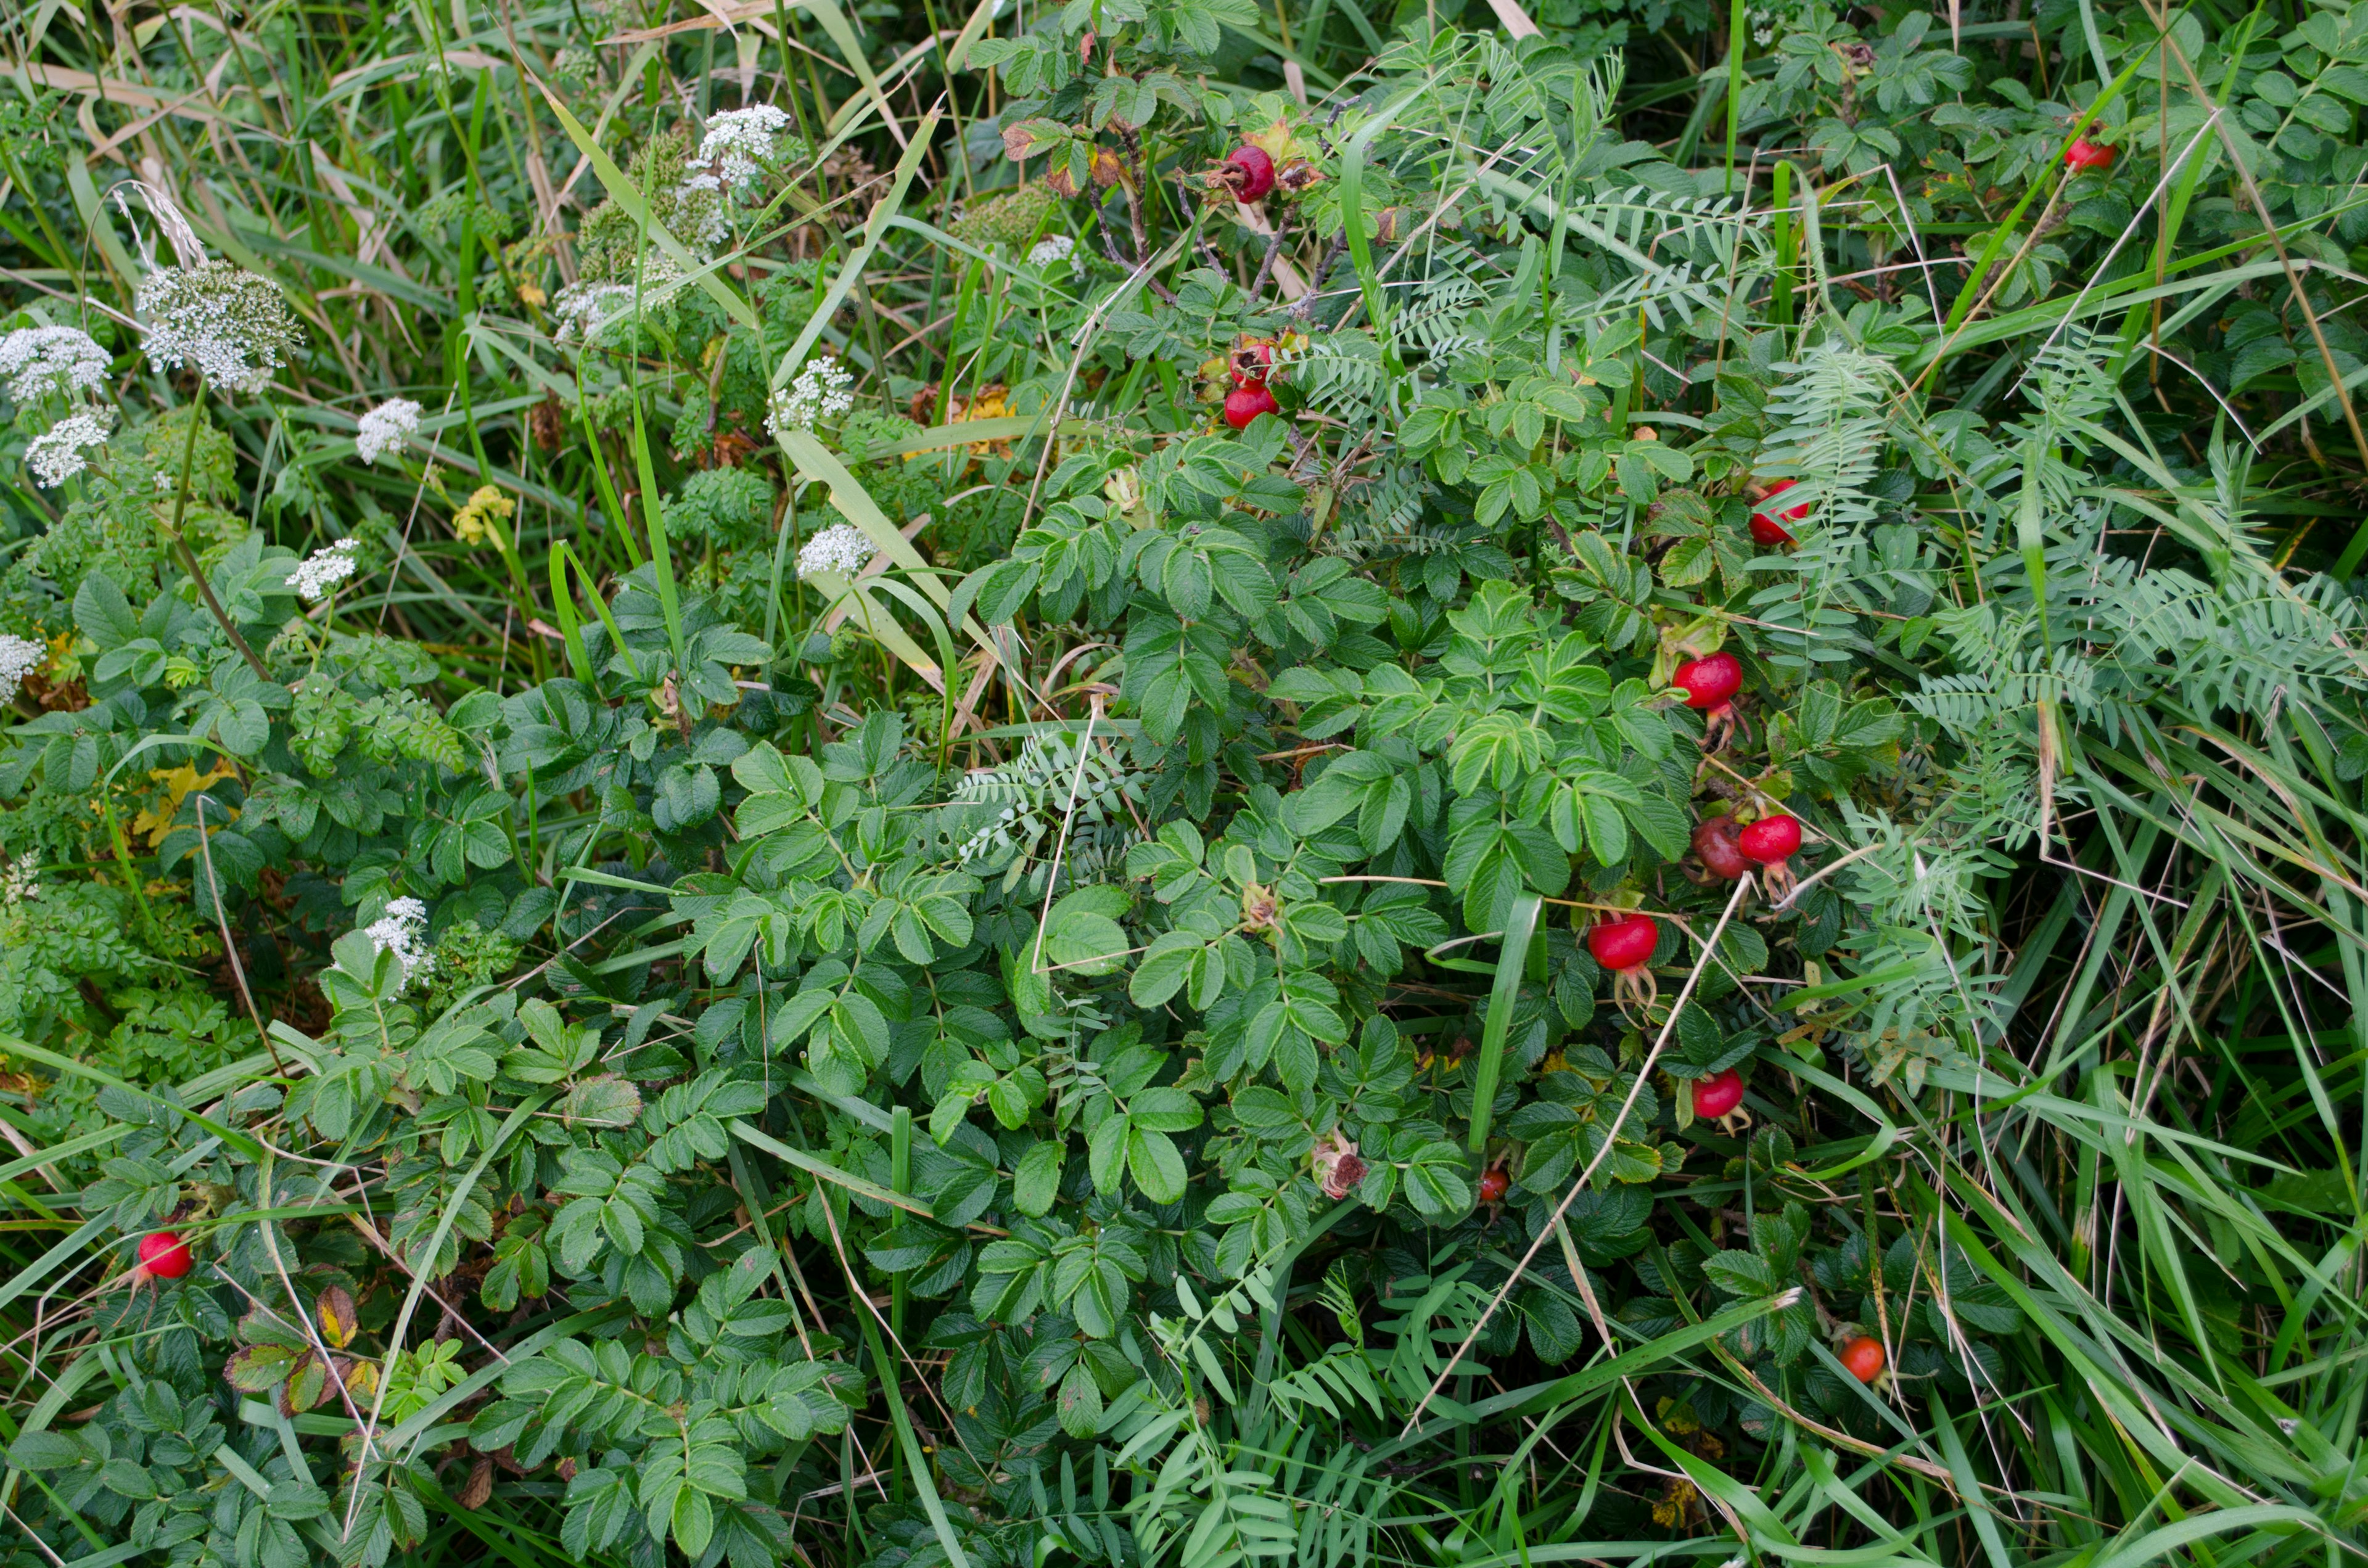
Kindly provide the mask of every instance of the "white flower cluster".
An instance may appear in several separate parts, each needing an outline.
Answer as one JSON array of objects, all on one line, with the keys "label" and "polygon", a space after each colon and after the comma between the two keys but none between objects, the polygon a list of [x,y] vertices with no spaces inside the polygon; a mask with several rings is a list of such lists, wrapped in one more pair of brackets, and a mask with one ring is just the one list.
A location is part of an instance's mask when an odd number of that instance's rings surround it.
[{"label": "white flower cluster", "polygon": [[798,574],[803,579],[819,572],[831,572],[852,577],[868,565],[877,552],[868,535],[855,526],[841,522],[819,531],[800,549],[796,564]]},{"label": "white flower cluster", "polygon": [[609,325],[632,314],[635,295],[632,286],[607,282],[580,282],[564,287],[552,301],[552,314],[560,321],[557,340],[579,339],[589,346]]},{"label": "white flower cluster", "polygon": [[142,283],[135,303],[148,329],[147,350],[152,358],[169,367],[194,365],[208,381],[230,391],[259,392],[301,340],[296,322],[279,289],[268,280],[220,261],[196,265],[165,268],[152,274]]},{"label": "white flower cluster", "polygon": [[284,582],[308,602],[317,602],[326,597],[337,585],[352,576],[358,569],[357,540],[347,539],[314,552],[286,576]]},{"label": "white flower cluster", "polygon": [[87,463],[85,450],[104,445],[108,437],[110,419],[94,412],[80,412],[62,420],[28,443],[24,458],[39,486],[51,489],[85,470]]},{"label": "white flower cluster", "polygon": [[40,893],[39,880],[41,867],[36,856],[29,852],[19,857],[8,870],[5,879],[0,879],[0,906],[12,906],[37,899]]},{"label": "white flower cluster", "polygon": [[365,463],[374,465],[382,455],[400,450],[407,438],[417,430],[424,411],[416,402],[396,397],[365,413],[357,423],[356,451]]},{"label": "white flower cluster", "polygon": [[1056,265],[1069,260],[1075,250],[1075,240],[1070,236],[1063,234],[1052,234],[1039,241],[1030,251],[1027,259],[1030,264],[1040,267]]},{"label": "white flower cluster", "polygon": [[775,154],[778,136],[790,121],[785,111],[767,104],[715,114],[707,120],[701,143],[688,166],[697,172],[685,185],[687,190],[727,190],[752,183],[762,173],[762,165]]},{"label": "white flower cluster", "polygon": [[25,676],[44,665],[49,655],[49,648],[39,641],[12,634],[0,635],[0,703],[14,699]]},{"label": "white flower cluster", "polygon": [[403,985],[431,978],[436,961],[425,944],[427,913],[422,901],[414,897],[400,897],[389,902],[381,918],[364,929],[381,952],[391,951],[397,956]]},{"label": "white flower cluster", "polygon": [[805,366],[791,387],[776,391],[771,397],[767,423],[768,430],[778,438],[787,428],[812,430],[818,420],[841,416],[852,408],[851,375],[836,358],[825,357]]},{"label": "white flower cluster", "polygon": [[0,340],[0,376],[7,377],[10,395],[19,403],[28,403],[51,392],[97,392],[102,384],[109,366],[109,357],[88,334],[74,327],[39,326],[15,330]]}]

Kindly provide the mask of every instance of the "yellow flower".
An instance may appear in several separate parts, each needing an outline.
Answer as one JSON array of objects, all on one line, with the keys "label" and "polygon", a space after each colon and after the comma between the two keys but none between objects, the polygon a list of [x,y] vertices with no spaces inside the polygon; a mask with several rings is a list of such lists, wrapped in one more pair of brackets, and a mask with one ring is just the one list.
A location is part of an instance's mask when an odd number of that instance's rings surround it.
[{"label": "yellow flower", "polygon": [[476,490],[461,511],[454,517],[452,526],[457,537],[473,548],[486,541],[492,523],[506,523],[515,512],[516,503],[491,485],[484,485]]}]

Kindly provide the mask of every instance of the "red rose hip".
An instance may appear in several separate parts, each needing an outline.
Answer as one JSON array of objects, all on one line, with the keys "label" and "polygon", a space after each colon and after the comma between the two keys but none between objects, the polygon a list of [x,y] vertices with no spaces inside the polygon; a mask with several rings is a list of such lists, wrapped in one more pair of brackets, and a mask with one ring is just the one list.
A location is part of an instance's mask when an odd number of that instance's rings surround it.
[{"label": "red rose hip", "polygon": [[1256,202],[1270,192],[1276,182],[1276,168],[1272,157],[1261,147],[1247,143],[1236,148],[1227,158],[1226,181],[1241,202]]},{"label": "red rose hip", "polygon": [[1638,969],[1648,962],[1657,944],[1657,924],[1648,915],[1636,914],[1599,924],[1588,932],[1587,939],[1589,951],[1602,968],[1618,973]]},{"label": "red rose hip", "polygon": [[1237,386],[1226,395],[1224,406],[1224,417],[1228,426],[1236,430],[1245,428],[1261,415],[1279,413],[1279,403],[1263,381],[1255,381]]},{"label": "red rose hip", "polygon": [[[1806,503],[1785,510],[1754,510],[1749,520],[1749,532],[1754,541],[1764,546],[1788,545],[1795,542],[1793,536],[1778,519],[1785,521],[1800,521],[1807,517],[1810,507]],[[1784,478],[1769,485],[1762,499],[1763,505],[1793,487],[1796,482]]]},{"label": "red rose hip", "polygon": [[1730,1068],[1694,1082],[1691,1088],[1692,1108],[1697,1117],[1713,1119],[1726,1116],[1739,1106],[1744,1096],[1744,1083],[1738,1072]]},{"label": "red rose hip", "polygon": [[1787,813],[1762,818],[1744,827],[1737,837],[1736,847],[1741,856],[1753,862],[1765,866],[1779,863],[1799,849],[1803,836],[1798,820]]},{"label": "red rose hip", "polygon": [[1741,827],[1732,816],[1716,816],[1703,820],[1693,831],[1691,842],[1696,857],[1712,874],[1725,880],[1738,880],[1750,867],[1736,845]]},{"label": "red rose hip", "polygon": [[1672,674],[1672,685],[1687,689],[1686,707],[1706,710],[1725,705],[1739,690],[1743,681],[1740,663],[1730,653],[1717,653],[1679,665]]},{"label": "red rose hip", "polygon": [[2082,137],[2075,140],[2064,153],[2064,163],[2075,173],[2102,171],[2111,167],[2116,156],[2114,149],[2109,145]]},{"label": "red rose hip", "polygon": [[159,1231],[142,1237],[138,1247],[139,1266],[148,1274],[156,1278],[176,1279],[187,1276],[193,1267],[193,1258],[188,1242],[176,1232]]},{"label": "red rose hip", "polygon": [[1881,1375],[1886,1363],[1884,1348],[1880,1341],[1871,1336],[1861,1335],[1850,1340],[1840,1350],[1839,1358],[1850,1376],[1863,1384],[1871,1384]]},{"label": "red rose hip", "polygon": [[1503,1169],[1493,1168],[1485,1172],[1478,1180],[1479,1196],[1483,1202],[1495,1203],[1502,1200],[1509,1187],[1509,1178]]}]

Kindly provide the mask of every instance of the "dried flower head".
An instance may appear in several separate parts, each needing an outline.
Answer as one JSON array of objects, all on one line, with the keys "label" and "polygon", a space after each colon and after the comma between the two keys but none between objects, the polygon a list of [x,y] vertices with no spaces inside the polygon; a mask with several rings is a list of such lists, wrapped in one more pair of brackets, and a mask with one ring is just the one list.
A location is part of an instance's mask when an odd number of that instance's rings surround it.
[{"label": "dried flower head", "polygon": [[779,134],[789,124],[789,115],[772,105],[758,105],[714,115],[708,119],[699,149],[687,166],[695,172],[686,187],[690,189],[728,190],[753,183],[777,153]]},{"label": "dried flower head", "polygon": [[25,676],[42,666],[50,657],[50,649],[42,642],[12,634],[0,635],[0,703],[14,699]]},{"label": "dried flower head", "polygon": [[870,538],[854,525],[841,522],[819,531],[800,549],[796,567],[801,579],[820,572],[830,572],[852,577],[869,564],[877,551]]},{"label": "dried flower head", "polygon": [[25,460],[39,486],[51,489],[87,468],[85,451],[104,445],[108,437],[111,416],[85,411],[70,415],[28,444]]},{"label": "dried flower head", "polygon": [[1027,258],[1030,264],[1039,267],[1049,267],[1068,261],[1074,253],[1076,242],[1072,237],[1064,234],[1052,234],[1039,241],[1029,252]]},{"label": "dried flower head", "polygon": [[416,897],[403,897],[389,901],[381,918],[364,929],[380,951],[396,954],[404,986],[432,977],[436,960],[424,944],[427,919],[426,905]]},{"label": "dried flower head", "polygon": [[1318,1140],[1311,1153],[1313,1172],[1326,1195],[1337,1200],[1345,1199],[1357,1188],[1368,1173],[1368,1164],[1361,1157],[1355,1142],[1336,1130]]},{"label": "dried flower head", "polygon": [[326,597],[337,585],[354,575],[359,567],[357,541],[348,538],[314,552],[287,575],[284,582],[308,602],[317,602]]},{"label": "dried flower head", "polygon": [[401,449],[409,437],[417,430],[423,412],[417,402],[398,398],[390,400],[365,413],[357,423],[356,451],[365,463],[374,465],[381,457]]},{"label": "dried flower head", "polygon": [[790,388],[777,390],[771,397],[767,429],[778,438],[787,428],[812,430],[818,421],[843,415],[852,408],[851,376],[837,358],[826,357],[808,363]]},{"label": "dried flower head", "polygon": [[147,350],[153,359],[168,366],[194,365],[208,381],[226,390],[249,392],[260,390],[302,339],[298,324],[279,289],[268,280],[221,261],[165,268],[149,275],[138,292],[137,308],[148,329]]},{"label": "dried flower head", "polygon": [[109,367],[109,357],[89,335],[74,327],[39,326],[16,330],[0,340],[0,376],[7,377],[10,395],[21,404],[51,393],[70,394],[75,391],[95,392],[101,386]]}]

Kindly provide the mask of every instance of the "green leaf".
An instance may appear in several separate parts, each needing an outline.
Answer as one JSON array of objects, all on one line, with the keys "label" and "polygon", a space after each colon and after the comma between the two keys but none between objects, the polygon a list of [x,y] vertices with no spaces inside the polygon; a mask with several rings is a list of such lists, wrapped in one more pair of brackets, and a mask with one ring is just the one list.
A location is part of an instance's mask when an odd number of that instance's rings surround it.
[{"label": "green leaf", "polygon": [[1018,1164],[1013,1175],[1013,1202],[1019,1211],[1030,1216],[1041,1216],[1050,1211],[1057,1196],[1065,1151],[1064,1143],[1047,1139],[1031,1145]]},{"label": "green leaf", "polygon": [[1126,1142],[1128,1169],[1144,1194],[1155,1203],[1174,1203],[1183,1197],[1189,1174],[1182,1157],[1169,1136],[1135,1126],[1129,1130]]}]

